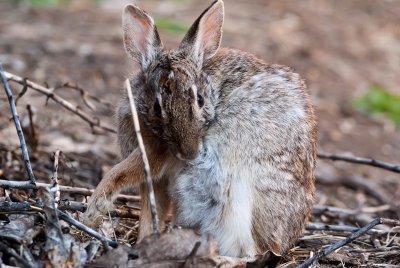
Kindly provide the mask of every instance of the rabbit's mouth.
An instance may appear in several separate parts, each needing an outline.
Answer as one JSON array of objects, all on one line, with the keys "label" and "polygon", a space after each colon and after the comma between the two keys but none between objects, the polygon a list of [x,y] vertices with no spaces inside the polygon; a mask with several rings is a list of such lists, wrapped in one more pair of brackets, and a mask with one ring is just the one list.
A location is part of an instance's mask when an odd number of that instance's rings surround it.
[{"label": "rabbit's mouth", "polygon": [[179,152],[175,154],[175,157],[180,160],[183,161],[187,161],[188,159],[183,158],[181,154],[181,152],[180,154]]},{"label": "rabbit's mouth", "polygon": [[185,148],[185,150],[180,150],[176,148],[171,148],[171,151],[174,156],[179,160],[184,161],[189,161],[193,160],[197,158],[202,148],[202,143],[201,143],[195,148],[190,148],[192,149]]},{"label": "rabbit's mouth", "polygon": [[190,161],[195,159],[200,154],[198,153],[192,153],[188,155],[184,155],[179,152],[177,152],[173,154],[175,155],[175,156],[178,160],[183,161]]}]

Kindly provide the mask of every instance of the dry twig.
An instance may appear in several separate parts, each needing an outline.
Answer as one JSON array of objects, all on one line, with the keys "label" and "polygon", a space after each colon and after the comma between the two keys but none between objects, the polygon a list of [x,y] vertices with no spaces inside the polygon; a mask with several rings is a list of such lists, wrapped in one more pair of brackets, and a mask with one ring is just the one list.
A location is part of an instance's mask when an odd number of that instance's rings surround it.
[{"label": "dry twig", "polygon": [[[0,214],[28,214],[33,213],[42,212],[43,204],[41,203],[34,203],[32,204],[26,201],[24,202],[16,202],[0,201]],[[87,205],[88,204],[79,202],[67,200],[61,200],[55,204],[58,204],[58,209],[64,211],[70,211],[74,212],[78,211],[82,212],[86,211]],[[110,213],[110,217],[129,218],[138,219],[140,215],[140,210],[135,208],[127,207],[120,207],[122,208],[111,210]]]},{"label": "dry twig", "polygon": [[15,100],[15,102],[16,106],[20,98],[22,98],[24,96],[28,89],[28,85],[27,87],[26,82],[27,78],[23,78],[23,87],[21,91],[18,95]]},{"label": "dry twig", "polygon": [[[52,184],[49,184],[37,182],[36,185],[32,185],[29,181],[16,181],[0,180],[0,187],[6,189],[38,189],[38,187],[52,187]],[[81,195],[88,196],[92,195],[94,191],[93,189],[89,189],[77,187],[59,185],[59,189],[63,192],[65,192],[73,194],[77,194]],[[116,198],[121,201],[132,202],[137,202],[141,200],[140,196],[137,196],[120,194]]]},{"label": "dry twig", "polygon": [[47,96],[47,98],[53,99],[54,101],[62,106],[71,112],[77,115],[85,121],[91,126],[92,130],[96,127],[104,130],[109,132],[116,133],[115,129],[106,125],[102,124],[98,118],[93,117],[81,110],[78,106],[74,105],[61,97],[57,94],[51,89],[45,87],[35,83],[31,81],[10,73],[4,72],[7,79],[28,87],[38,92]]},{"label": "dry twig", "polygon": [[381,224],[385,224],[393,226],[400,226],[400,221],[396,220],[381,218],[376,218],[368,224],[361,228],[356,231],[344,239],[337,242],[319,252],[312,257],[303,262],[302,264],[297,266],[297,268],[305,268],[311,265],[312,265],[316,264],[317,260],[331,253],[349,243],[353,241],[362,235],[366,233],[375,226]]},{"label": "dry twig", "polygon": [[28,175],[30,182],[28,182],[32,185],[35,185],[35,177],[33,173],[30,161],[26,144],[24,136],[22,130],[21,125],[15,104],[12,92],[8,84],[6,77],[7,77],[7,73],[3,71],[2,65],[0,63],[0,73],[2,82],[8,98],[12,114],[13,119],[16,127],[17,132],[20,142],[22,154],[26,170],[27,170]]},{"label": "dry twig", "polygon": [[58,182],[58,173],[59,159],[61,152],[61,151],[57,149],[54,155],[54,165],[53,170],[54,168],[52,179],[53,183],[52,187],[49,187],[50,191],[50,192],[54,192],[54,197],[55,205],[56,209],[58,205],[58,201],[60,200],[60,190]]},{"label": "dry twig", "polygon": [[185,268],[190,267],[191,262],[192,262],[195,257],[198,250],[201,244],[201,242],[199,241],[197,241],[194,246],[192,250],[189,254],[184,263],[182,266],[182,268]]},{"label": "dry twig", "polygon": [[[29,132],[31,132],[27,135],[31,135],[32,139],[31,143],[32,150],[36,149],[37,145],[37,143],[36,146],[33,146],[35,142],[32,142],[33,141],[37,141],[38,144],[38,135],[36,134],[33,116],[34,116],[33,113],[32,108],[30,104],[27,104],[26,109],[27,107],[29,119]],[[28,145],[29,143],[29,138],[28,140]]]},{"label": "dry twig", "polygon": [[144,165],[144,169],[148,193],[148,197],[150,205],[151,211],[153,230],[154,233],[159,233],[159,221],[156,208],[156,204],[155,199],[149,164],[140,130],[139,121],[136,109],[132,92],[129,79],[126,79],[126,87],[128,94],[133,121],[137,138],[139,148],[141,152]]},{"label": "dry twig", "polygon": [[116,248],[118,245],[118,243],[114,241],[108,239],[92,229],[79,222],[58,209],[56,209],[57,211],[58,217],[71,225],[75,226],[78,229],[85,232],[91,236],[97,239],[102,242],[103,246],[107,249],[110,246]]},{"label": "dry twig", "polygon": [[75,90],[79,92],[83,100],[83,101],[88,108],[92,110],[95,110],[95,106],[91,103],[89,99],[91,99],[101,104],[102,104],[108,108],[112,107],[113,106],[112,104],[101,99],[95,96],[88,93],[76,83],[67,82],[63,84],[54,88],[54,90],[63,89],[61,88],[71,89]]},{"label": "dry twig", "polygon": [[[323,231],[344,232],[353,232],[359,230],[359,228],[357,227],[345,225],[328,225],[330,224],[313,223],[311,222],[306,225],[306,230],[311,231]],[[387,232],[380,230],[376,229],[372,229],[367,232],[369,234],[383,235],[387,234]],[[396,231],[392,231],[391,233],[397,233]]]},{"label": "dry twig", "polygon": [[373,166],[376,167],[390,171],[398,173],[400,173],[400,166],[398,165],[393,164],[373,159],[360,157],[349,156],[332,154],[328,153],[318,153],[317,156],[322,159],[327,159],[335,161],[343,161],[360,164]]}]

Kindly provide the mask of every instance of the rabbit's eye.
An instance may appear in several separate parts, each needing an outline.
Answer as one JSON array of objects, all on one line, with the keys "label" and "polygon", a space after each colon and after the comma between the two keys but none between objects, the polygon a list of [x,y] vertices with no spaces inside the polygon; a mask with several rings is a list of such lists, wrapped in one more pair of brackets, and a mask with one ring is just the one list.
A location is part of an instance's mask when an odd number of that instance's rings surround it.
[{"label": "rabbit's eye", "polygon": [[198,92],[197,93],[197,101],[200,108],[204,106],[204,99],[202,95]]},{"label": "rabbit's eye", "polygon": [[158,99],[157,98],[154,104],[153,108],[155,112],[156,116],[161,117],[162,113],[160,104],[159,103]]}]

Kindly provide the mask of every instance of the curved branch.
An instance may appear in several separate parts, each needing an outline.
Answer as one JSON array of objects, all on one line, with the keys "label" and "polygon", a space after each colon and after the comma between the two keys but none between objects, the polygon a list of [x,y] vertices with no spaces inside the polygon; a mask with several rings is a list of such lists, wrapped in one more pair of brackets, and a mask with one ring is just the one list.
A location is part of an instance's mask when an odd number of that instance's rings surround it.
[{"label": "curved branch", "polygon": [[393,164],[373,159],[360,157],[349,156],[339,155],[328,153],[318,153],[317,156],[322,159],[328,159],[334,161],[343,161],[347,162],[360,164],[373,166],[379,168],[383,169],[397,173],[400,173],[400,166],[398,165]]},{"label": "curved branch", "polygon": [[45,95],[71,112],[77,115],[82,119],[88,123],[92,128],[97,127],[104,130],[112,133],[116,133],[115,129],[109,126],[103,124],[96,118],[88,114],[81,110],[78,106],[74,105],[61,97],[57,94],[51,89],[45,87],[35,83],[29,80],[7,72],[4,72],[7,79],[32,89],[40,93]]}]

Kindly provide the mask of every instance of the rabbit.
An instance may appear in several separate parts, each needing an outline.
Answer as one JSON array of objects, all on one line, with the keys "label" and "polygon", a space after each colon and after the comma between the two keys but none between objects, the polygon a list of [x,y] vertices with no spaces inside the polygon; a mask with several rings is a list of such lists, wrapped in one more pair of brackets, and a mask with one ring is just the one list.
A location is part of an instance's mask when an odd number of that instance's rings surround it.
[{"label": "rabbit", "polygon": [[[172,212],[174,222],[180,226],[194,229],[204,235],[210,235],[216,242],[222,255],[234,257],[250,257],[269,251],[279,256],[293,246],[302,231],[311,211],[315,191],[314,178],[317,133],[314,113],[304,80],[289,67],[267,63],[248,53],[233,49],[220,48],[224,15],[224,3],[220,0],[212,3],[191,26],[177,50],[168,50],[164,48],[153,20],[146,12],[133,5],[127,5],[123,12],[124,43],[127,54],[140,64],[140,69],[131,79],[143,137],[150,164],[159,216],[163,220]],[[151,221],[149,205],[144,184],[143,165],[138,147],[127,96],[123,97],[118,109],[118,139],[124,159],[106,174],[89,201],[88,209],[84,216],[86,223],[96,225],[101,215],[111,206],[113,198],[121,189],[139,184],[142,197],[142,209],[140,223],[139,240],[151,233]]]}]

